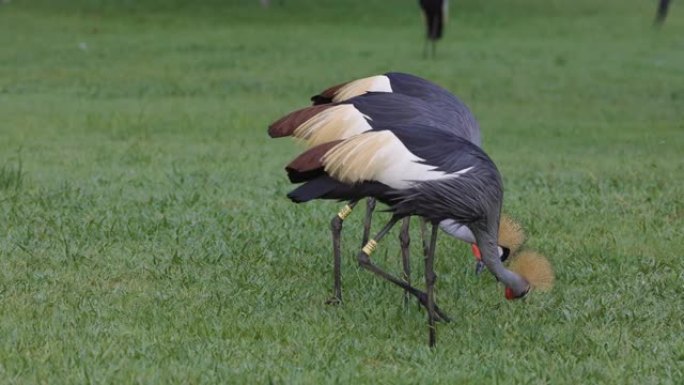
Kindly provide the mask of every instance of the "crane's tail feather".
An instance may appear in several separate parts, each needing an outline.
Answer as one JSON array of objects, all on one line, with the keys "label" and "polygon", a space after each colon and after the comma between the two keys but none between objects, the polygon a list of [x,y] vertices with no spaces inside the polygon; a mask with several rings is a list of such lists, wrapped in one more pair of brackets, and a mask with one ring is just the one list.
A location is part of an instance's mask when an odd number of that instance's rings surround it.
[{"label": "crane's tail feather", "polygon": [[538,253],[533,251],[522,251],[514,257],[510,264],[510,270],[518,274],[527,280],[533,289],[543,291],[547,291],[553,288],[555,280],[554,272],[550,263],[545,257]]}]

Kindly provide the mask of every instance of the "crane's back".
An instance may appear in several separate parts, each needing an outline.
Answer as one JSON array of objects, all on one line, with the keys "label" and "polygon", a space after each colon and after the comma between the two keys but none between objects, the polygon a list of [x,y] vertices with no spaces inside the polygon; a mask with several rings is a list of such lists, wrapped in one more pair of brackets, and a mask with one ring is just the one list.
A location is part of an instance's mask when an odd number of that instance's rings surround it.
[{"label": "crane's back", "polygon": [[468,107],[462,101],[449,91],[431,82],[417,76],[409,74],[396,72],[392,72],[384,74],[390,79],[391,88],[393,92],[418,98],[431,105],[436,109],[440,110],[454,122],[453,126],[457,131],[454,133],[469,140],[478,146],[481,146],[481,137],[479,124]]}]

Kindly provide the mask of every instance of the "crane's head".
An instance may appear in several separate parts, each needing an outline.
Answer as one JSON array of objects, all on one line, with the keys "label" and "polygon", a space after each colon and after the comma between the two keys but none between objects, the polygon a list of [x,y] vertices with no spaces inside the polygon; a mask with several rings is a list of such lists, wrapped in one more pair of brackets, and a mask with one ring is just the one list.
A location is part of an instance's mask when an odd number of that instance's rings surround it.
[{"label": "crane's head", "polygon": [[[502,215],[500,219],[498,236],[499,256],[502,262],[506,261],[510,256],[516,253],[525,240],[525,235],[520,224],[507,215]],[[479,275],[486,265],[482,262],[481,253],[477,245],[473,242],[472,247],[473,254],[477,261],[476,272]]]},{"label": "crane's head", "polygon": [[505,288],[505,295],[508,300],[523,298],[532,290],[548,291],[552,288],[555,280],[553,270],[550,263],[544,256],[532,251],[524,251],[514,256],[509,267],[511,271],[519,276],[526,283],[526,287],[523,283],[517,282]]},{"label": "crane's head", "polygon": [[[531,251],[526,251],[520,252],[513,256],[508,268],[504,267],[497,249],[497,243],[493,240],[498,239],[498,229],[494,227],[494,231],[481,231],[476,234],[477,242],[482,254],[482,261],[490,271],[505,287],[505,295],[507,299],[515,299],[522,298],[532,290],[548,290],[553,286],[554,276],[551,265],[546,258],[539,254]],[[477,231],[478,227],[472,227]]]}]

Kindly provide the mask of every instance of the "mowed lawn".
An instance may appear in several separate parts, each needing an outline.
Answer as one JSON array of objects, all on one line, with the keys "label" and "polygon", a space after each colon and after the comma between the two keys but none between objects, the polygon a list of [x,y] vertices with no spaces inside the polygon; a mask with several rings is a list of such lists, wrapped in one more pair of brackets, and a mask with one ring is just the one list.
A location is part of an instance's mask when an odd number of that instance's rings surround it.
[{"label": "mowed lawn", "polygon": [[[684,384],[684,4],[675,1],[665,26],[653,29],[656,1],[478,1],[451,1],[451,19],[435,60],[422,60],[422,22],[415,1],[349,0],[273,0],[270,10],[260,8],[257,1],[135,2],[17,0],[0,5],[0,384],[228,384],[417,384],[421,383]],[[360,245],[362,209],[346,220],[343,242],[343,305],[324,305],[332,290],[329,220],[342,204],[331,201],[295,206],[284,195],[291,189],[282,167],[303,148],[289,140],[267,138],[266,126],[286,112],[307,105],[309,96],[334,83],[388,71],[410,72],[435,81],[456,93],[471,107],[482,126],[485,148],[503,172],[506,192],[504,210],[525,225],[528,247],[546,254],[556,269],[557,285],[550,293],[533,292],[527,299],[509,303],[491,273],[476,278],[470,248],[441,234],[437,250],[437,302],[455,321],[438,325],[438,346],[427,348],[426,314],[413,303],[404,309],[401,290],[357,267],[355,256]],[[373,259],[396,274],[401,270],[396,229],[380,246]],[[416,282],[423,281],[418,232],[414,225],[412,253]],[[376,230],[388,215],[380,213],[373,224]]]}]

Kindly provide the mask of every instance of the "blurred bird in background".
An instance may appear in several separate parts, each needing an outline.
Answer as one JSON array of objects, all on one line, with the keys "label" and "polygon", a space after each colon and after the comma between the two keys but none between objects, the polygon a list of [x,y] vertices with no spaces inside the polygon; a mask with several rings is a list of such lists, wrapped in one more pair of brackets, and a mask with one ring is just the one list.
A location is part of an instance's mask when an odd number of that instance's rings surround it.
[{"label": "blurred bird in background", "polygon": [[423,50],[423,57],[428,57],[428,46],[431,46],[431,55],[434,59],[436,55],[436,42],[442,37],[445,24],[448,17],[448,0],[419,0],[419,4],[423,13],[426,27],[426,38]]},{"label": "blurred bird in background", "polygon": [[659,0],[659,3],[656,16],[655,23],[658,26],[663,24],[667,16],[668,11],[670,2],[670,0]]}]

